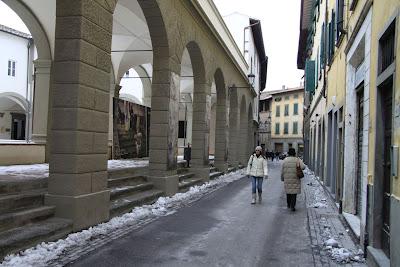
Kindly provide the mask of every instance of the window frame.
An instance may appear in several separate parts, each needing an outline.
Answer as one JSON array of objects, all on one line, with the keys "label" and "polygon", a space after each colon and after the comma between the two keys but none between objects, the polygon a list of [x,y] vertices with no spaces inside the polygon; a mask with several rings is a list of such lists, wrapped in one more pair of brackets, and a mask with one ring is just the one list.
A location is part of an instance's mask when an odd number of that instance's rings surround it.
[{"label": "window frame", "polygon": [[298,111],[299,105],[298,103],[294,103],[293,106],[293,115],[299,115],[299,109]]},{"label": "window frame", "polygon": [[275,112],[275,117],[280,117],[280,105],[276,105]]},{"label": "window frame", "polygon": [[280,123],[275,123],[275,135],[280,135]]},{"label": "window frame", "polygon": [[284,135],[288,135],[289,133],[289,123],[288,122],[284,122],[284,128],[283,133]]},{"label": "window frame", "polygon": [[284,115],[285,117],[289,116],[289,111],[290,107],[289,109],[289,104],[285,104],[284,107]]}]

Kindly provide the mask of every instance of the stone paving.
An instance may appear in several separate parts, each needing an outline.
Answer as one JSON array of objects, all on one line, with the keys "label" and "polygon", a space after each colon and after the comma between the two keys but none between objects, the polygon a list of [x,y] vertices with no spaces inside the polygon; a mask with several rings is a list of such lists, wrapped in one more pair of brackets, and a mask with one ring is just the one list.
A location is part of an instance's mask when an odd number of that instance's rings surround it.
[{"label": "stone paving", "polygon": [[[349,229],[345,227],[341,220],[336,204],[326,192],[320,183],[310,170],[306,170],[303,186],[306,199],[308,222],[314,258],[315,266],[367,266],[363,257],[363,253],[359,245],[355,244],[351,237]],[[341,252],[341,255],[331,254],[334,252]]]}]

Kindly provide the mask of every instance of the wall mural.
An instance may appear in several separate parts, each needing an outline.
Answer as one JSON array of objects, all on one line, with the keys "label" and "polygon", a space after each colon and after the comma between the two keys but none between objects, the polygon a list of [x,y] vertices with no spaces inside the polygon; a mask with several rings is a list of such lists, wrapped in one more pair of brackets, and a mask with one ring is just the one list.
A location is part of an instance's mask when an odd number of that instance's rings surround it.
[{"label": "wall mural", "polygon": [[137,158],[148,157],[149,145],[148,141],[150,126],[150,108],[127,101],[117,98],[113,98],[113,104],[114,110],[113,114],[114,126],[114,141],[113,158],[117,159],[120,158]]}]

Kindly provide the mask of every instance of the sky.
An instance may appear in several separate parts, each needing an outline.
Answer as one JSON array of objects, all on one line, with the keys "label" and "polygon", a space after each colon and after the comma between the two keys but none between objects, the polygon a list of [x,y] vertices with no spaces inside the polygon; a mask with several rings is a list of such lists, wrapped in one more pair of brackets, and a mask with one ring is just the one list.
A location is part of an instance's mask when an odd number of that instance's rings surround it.
[{"label": "sky", "polygon": [[[230,14],[235,12],[239,12],[253,18],[261,20],[264,42],[266,53],[269,58],[266,90],[274,90],[281,89],[283,85],[290,87],[294,87],[299,86],[303,72],[297,69],[297,54],[299,31],[300,0],[214,0],[222,16]],[[0,0],[0,24],[8,26],[23,32],[30,33],[19,17]]]},{"label": "sky", "polygon": [[269,58],[266,90],[274,90],[281,89],[283,85],[291,87],[295,87],[300,85],[301,79],[304,73],[297,69],[297,53],[299,33],[300,11],[300,0],[213,0],[218,8],[222,16],[237,12],[244,14],[256,19],[261,20],[262,29],[266,54]]}]

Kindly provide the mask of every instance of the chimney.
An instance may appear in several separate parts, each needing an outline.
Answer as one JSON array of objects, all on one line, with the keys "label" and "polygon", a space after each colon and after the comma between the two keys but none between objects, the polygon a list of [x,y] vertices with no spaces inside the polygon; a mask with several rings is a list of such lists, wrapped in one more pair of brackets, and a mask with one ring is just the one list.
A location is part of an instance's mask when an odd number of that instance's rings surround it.
[{"label": "chimney", "polygon": [[286,86],[284,85],[282,85],[282,90],[285,90],[286,88]]}]

